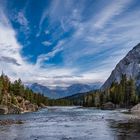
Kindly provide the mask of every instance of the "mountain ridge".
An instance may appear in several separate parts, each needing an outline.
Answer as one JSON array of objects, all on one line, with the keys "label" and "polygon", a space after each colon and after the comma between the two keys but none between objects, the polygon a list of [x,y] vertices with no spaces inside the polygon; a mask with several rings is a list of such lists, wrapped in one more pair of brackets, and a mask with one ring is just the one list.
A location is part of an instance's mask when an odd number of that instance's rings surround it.
[{"label": "mountain ridge", "polygon": [[38,92],[45,95],[50,98],[59,99],[57,98],[62,98],[73,95],[78,93],[82,93],[86,92],[99,88],[100,84],[99,83],[97,84],[92,85],[84,84],[76,83],[78,84],[73,84],[68,87],[64,88],[62,87],[58,87],[55,89],[51,89],[46,86],[40,85],[42,84],[34,83],[28,87],[34,91],[34,92]]},{"label": "mountain ridge", "polygon": [[109,77],[101,87],[101,90],[104,90],[110,87],[113,82],[117,82],[119,83],[121,79],[122,75],[126,75],[126,76],[128,79],[133,78],[135,81],[136,86],[139,86],[140,84],[140,43],[138,43],[133,49],[129,51],[125,57],[119,61],[119,62],[111,73],[111,75]]}]

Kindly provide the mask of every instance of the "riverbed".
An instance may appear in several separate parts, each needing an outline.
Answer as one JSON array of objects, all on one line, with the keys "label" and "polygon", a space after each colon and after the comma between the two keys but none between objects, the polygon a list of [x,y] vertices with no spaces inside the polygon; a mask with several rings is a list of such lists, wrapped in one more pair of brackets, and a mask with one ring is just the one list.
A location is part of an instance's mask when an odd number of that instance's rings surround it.
[{"label": "riverbed", "polygon": [[17,115],[0,115],[0,120],[5,120],[9,119],[14,120],[19,120],[24,122],[20,124],[16,124],[0,126],[0,140],[139,140],[140,138],[140,123],[133,120],[131,115],[123,113],[122,112],[124,111],[120,110],[108,111],[98,110],[93,108],[71,107],[48,107],[48,108],[40,110],[37,112],[28,113]]}]

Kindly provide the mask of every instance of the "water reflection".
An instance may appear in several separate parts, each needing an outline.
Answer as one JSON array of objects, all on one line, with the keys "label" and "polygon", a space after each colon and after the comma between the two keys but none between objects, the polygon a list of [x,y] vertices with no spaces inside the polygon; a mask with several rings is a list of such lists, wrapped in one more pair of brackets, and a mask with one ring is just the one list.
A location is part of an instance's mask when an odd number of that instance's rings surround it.
[{"label": "water reflection", "polygon": [[133,120],[131,119],[129,120],[116,121],[112,120],[110,122],[110,126],[114,132],[114,136],[116,139],[117,140],[140,140],[140,121],[138,120]]}]

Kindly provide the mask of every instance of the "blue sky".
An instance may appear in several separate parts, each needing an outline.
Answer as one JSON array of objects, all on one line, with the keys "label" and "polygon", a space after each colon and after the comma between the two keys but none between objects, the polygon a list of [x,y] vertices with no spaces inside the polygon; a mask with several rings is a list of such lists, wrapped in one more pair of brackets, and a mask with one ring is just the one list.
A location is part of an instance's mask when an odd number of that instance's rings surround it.
[{"label": "blue sky", "polygon": [[12,80],[13,80],[19,77],[26,83],[30,83],[37,82],[51,87],[58,86],[67,86],[76,83],[86,83],[91,84],[100,82],[103,83],[108,77],[115,66],[126,54],[130,50],[137,44],[140,42],[140,4],[139,0],[9,0],[0,0],[0,66],[1,64],[0,70],[3,71],[10,76]]}]

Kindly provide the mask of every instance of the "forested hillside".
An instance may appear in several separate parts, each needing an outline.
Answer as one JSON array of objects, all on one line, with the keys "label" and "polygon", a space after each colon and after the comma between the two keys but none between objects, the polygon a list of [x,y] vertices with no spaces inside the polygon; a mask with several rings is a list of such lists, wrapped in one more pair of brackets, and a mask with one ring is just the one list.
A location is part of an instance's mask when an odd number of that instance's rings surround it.
[{"label": "forested hillside", "polygon": [[99,90],[92,91],[84,94],[78,94],[75,96],[71,96],[63,99],[68,100],[66,101],[70,103],[69,104],[75,105],[79,105],[87,107],[101,107],[105,104],[109,102],[113,104],[115,109],[117,106],[118,108],[123,107],[129,107],[133,106],[139,102],[140,100],[140,96],[138,88],[136,88],[135,83],[135,81],[131,78],[129,79],[125,76],[127,75],[122,75],[122,77],[120,83],[114,82],[112,83],[111,87],[103,91]]},{"label": "forested hillside", "polygon": [[127,107],[132,106],[136,104],[140,101],[140,97],[138,89],[136,88],[134,80],[130,78],[131,79],[127,79],[126,76],[127,75],[122,75],[122,79],[121,79],[120,83],[112,83],[111,87],[107,89],[104,91],[97,91],[93,93],[92,92],[84,97],[83,107],[84,106],[97,106],[95,107],[101,106],[106,103],[109,102],[111,102],[116,105],[114,106],[123,107]]},{"label": "forested hillside", "polygon": [[38,109],[38,107],[40,107],[44,105],[47,105],[48,101],[48,98],[43,96],[43,95],[38,93],[34,93],[33,91],[28,88],[27,88],[23,85],[21,80],[20,79],[16,80],[13,82],[10,81],[9,77],[3,74],[0,77],[0,114],[14,113],[18,113],[26,111],[34,111]]}]

